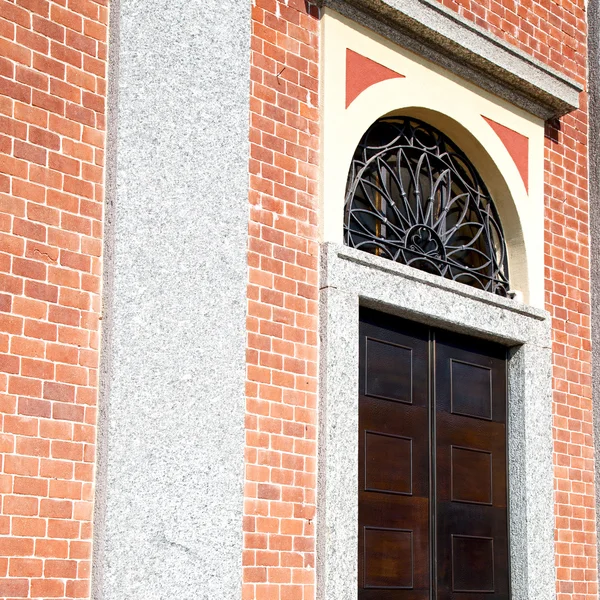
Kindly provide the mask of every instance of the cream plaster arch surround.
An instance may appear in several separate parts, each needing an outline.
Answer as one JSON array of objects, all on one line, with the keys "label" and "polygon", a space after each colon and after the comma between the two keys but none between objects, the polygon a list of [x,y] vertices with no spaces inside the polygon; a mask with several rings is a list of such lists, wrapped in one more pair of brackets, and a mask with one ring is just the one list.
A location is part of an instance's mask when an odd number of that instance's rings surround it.
[{"label": "cream plaster arch surround", "polygon": [[[544,308],[544,207],[543,188],[544,124],[542,120],[525,112],[326,8],[322,19],[323,35],[322,174],[321,179],[321,241],[343,244],[343,217],[346,182],[353,154],[362,136],[373,122],[382,116],[395,115],[413,116],[433,125],[448,135],[470,159],[486,184],[497,207],[507,244],[511,289],[521,292],[523,301],[539,308]],[[379,82],[367,88],[346,108],[346,54],[347,48],[404,76]],[[501,140],[483,116],[527,137],[529,178],[527,189],[515,162]]]}]

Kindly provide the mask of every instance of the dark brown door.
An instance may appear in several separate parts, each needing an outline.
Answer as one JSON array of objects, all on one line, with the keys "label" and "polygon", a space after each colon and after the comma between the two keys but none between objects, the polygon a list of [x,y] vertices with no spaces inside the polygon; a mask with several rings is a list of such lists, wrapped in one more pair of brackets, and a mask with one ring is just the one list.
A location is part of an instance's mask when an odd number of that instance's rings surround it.
[{"label": "dark brown door", "polygon": [[362,310],[360,324],[358,597],[362,600],[509,600],[506,446],[506,348],[429,328],[369,310]]}]

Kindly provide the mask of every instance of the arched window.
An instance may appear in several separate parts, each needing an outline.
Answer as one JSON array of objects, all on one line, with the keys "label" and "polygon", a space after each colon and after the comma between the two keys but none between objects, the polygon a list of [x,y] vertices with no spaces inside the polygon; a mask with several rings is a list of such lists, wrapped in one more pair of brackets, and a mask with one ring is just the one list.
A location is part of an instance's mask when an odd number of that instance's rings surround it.
[{"label": "arched window", "polygon": [[408,117],[387,117],[378,120],[367,130],[355,151],[348,179],[345,208],[344,244],[435,274],[504,296],[508,295],[509,287],[506,246],[498,215],[486,186],[470,161],[446,135],[424,122]]}]

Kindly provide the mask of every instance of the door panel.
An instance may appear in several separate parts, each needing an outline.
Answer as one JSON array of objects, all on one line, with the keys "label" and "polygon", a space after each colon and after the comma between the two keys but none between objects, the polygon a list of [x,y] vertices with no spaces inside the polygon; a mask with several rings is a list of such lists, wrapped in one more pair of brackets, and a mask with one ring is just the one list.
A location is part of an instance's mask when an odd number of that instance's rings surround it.
[{"label": "door panel", "polygon": [[359,544],[358,599],[368,600],[509,600],[506,439],[506,348],[429,328],[369,310],[361,310],[360,326],[359,427]]},{"label": "door panel", "polygon": [[360,336],[359,457],[359,600],[429,600],[430,577],[429,538],[429,415],[428,332],[398,319],[383,317],[377,313],[361,313]]},{"label": "door panel", "polygon": [[436,488],[438,600],[456,600],[481,598],[508,600],[508,573],[506,437],[506,351],[503,347],[436,331],[435,352],[436,454]]}]

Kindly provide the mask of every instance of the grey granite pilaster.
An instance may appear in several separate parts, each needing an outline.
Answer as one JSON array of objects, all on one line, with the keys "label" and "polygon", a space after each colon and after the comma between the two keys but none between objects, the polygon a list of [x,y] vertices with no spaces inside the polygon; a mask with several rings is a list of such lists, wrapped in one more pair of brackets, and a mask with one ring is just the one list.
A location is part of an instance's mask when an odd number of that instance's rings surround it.
[{"label": "grey granite pilaster", "polygon": [[246,314],[250,2],[206,0],[120,0],[111,3],[110,74],[103,327],[93,582],[93,595],[98,600],[228,599],[241,597],[241,582]]},{"label": "grey granite pilaster", "polygon": [[[357,491],[358,484],[358,394],[347,395],[344,402],[338,404],[324,400],[336,396],[338,390],[358,390],[358,344],[359,326],[358,317],[359,301],[355,294],[329,287],[322,291],[320,309],[320,370],[322,374],[320,384],[319,422],[320,426],[318,502],[317,520],[323,533],[317,537],[317,568],[319,597],[340,600],[355,600],[357,585],[357,521],[349,519],[348,515],[358,515],[358,495],[347,490]],[[356,315],[357,319],[349,320],[348,315]]]},{"label": "grey granite pilaster", "polygon": [[[600,532],[600,511],[597,503],[600,498],[600,441],[600,0],[589,0],[587,8],[588,12],[588,80],[589,102],[589,184],[591,295],[592,370],[592,387],[595,453],[596,530]],[[598,538],[598,550],[600,556],[600,538]],[[600,572],[600,562],[598,566]]]}]

